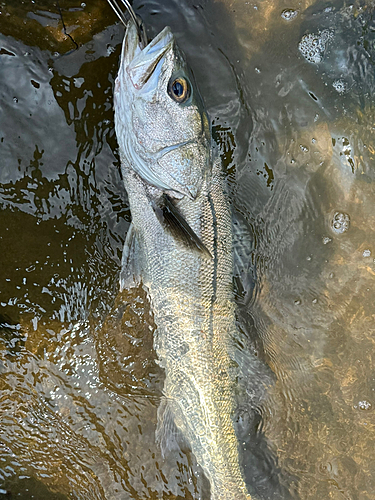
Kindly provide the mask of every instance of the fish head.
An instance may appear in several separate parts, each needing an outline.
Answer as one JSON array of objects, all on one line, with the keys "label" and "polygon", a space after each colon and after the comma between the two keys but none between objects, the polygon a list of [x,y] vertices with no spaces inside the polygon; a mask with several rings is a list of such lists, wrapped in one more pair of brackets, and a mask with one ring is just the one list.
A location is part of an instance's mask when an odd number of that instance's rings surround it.
[{"label": "fish head", "polygon": [[130,23],[127,28],[123,43],[120,67],[115,86],[115,126],[122,159],[148,183],[164,191],[169,191],[177,197],[188,196],[194,199],[199,192],[205,179],[210,172],[211,131],[208,117],[193,77],[169,27],[165,27],[144,49],[140,45],[135,23]]}]

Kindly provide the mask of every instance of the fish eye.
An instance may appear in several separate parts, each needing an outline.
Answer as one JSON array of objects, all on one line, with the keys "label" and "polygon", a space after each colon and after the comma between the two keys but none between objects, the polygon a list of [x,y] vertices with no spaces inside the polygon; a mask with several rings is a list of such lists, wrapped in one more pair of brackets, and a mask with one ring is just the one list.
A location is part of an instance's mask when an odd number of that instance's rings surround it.
[{"label": "fish eye", "polygon": [[171,98],[178,103],[185,103],[190,96],[190,85],[187,79],[183,77],[172,77],[168,84],[168,93]]}]

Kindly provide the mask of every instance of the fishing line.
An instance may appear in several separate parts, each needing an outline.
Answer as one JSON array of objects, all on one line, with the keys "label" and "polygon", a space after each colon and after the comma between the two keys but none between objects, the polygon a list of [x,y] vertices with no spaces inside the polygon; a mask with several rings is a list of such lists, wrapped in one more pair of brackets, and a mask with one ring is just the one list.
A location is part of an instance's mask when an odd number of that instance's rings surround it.
[{"label": "fishing line", "polygon": [[[135,24],[138,34],[139,42],[142,49],[147,46],[148,42],[147,39],[147,35],[144,27],[143,22],[135,13],[129,1],[127,0],[120,0],[126,9],[130,17]],[[110,5],[122,23],[126,27],[127,25],[127,21],[125,16],[121,9],[116,0],[108,0],[109,5]]]}]

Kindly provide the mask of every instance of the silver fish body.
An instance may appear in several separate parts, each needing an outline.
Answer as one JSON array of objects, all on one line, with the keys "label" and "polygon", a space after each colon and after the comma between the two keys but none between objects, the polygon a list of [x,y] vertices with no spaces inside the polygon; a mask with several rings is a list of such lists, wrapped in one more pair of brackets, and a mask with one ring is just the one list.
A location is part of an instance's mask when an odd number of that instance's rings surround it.
[{"label": "silver fish body", "polygon": [[[239,348],[232,285],[233,260],[232,253],[232,226],[230,212],[219,161],[214,158],[209,123],[200,98],[182,55],[179,51],[170,30],[166,28],[143,50],[138,46],[136,28],[130,24],[124,39],[121,64],[115,87],[115,121],[121,159],[123,177],[128,194],[133,221],[124,250],[122,276],[123,286],[127,286],[129,277],[133,274],[140,278],[148,291],[157,328],[154,345],[160,364],[165,369],[164,398],[158,410],[157,438],[166,453],[173,437],[169,435],[171,422],[178,428],[210,481],[212,500],[247,500],[251,498],[243,477],[234,422],[240,394],[246,391],[241,381],[253,374],[255,362]],[[171,92],[182,93],[186,81],[190,94],[184,103],[177,102]]]}]

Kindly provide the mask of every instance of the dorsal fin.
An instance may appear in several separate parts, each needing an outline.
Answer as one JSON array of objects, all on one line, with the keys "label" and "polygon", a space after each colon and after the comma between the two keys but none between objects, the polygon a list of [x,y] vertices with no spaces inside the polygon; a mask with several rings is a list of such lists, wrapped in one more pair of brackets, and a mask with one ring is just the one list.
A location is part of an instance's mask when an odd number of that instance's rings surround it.
[{"label": "dorsal fin", "polygon": [[171,199],[167,194],[163,194],[158,201],[152,201],[152,207],[159,221],[166,230],[169,231],[173,238],[180,242],[189,248],[189,249],[198,251],[204,255],[207,258],[211,259],[212,255],[207,248],[193,230],[182,215]]},{"label": "dorsal fin", "polygon": [[235,211],[232,215],[233,253],[233,271],[236,294],[237,301],[244,305],[249,304],[255,287],[256,273],[255,266],[252,261],[253,257],[255,242],[255,236],[251,225],[239,211]]}]

